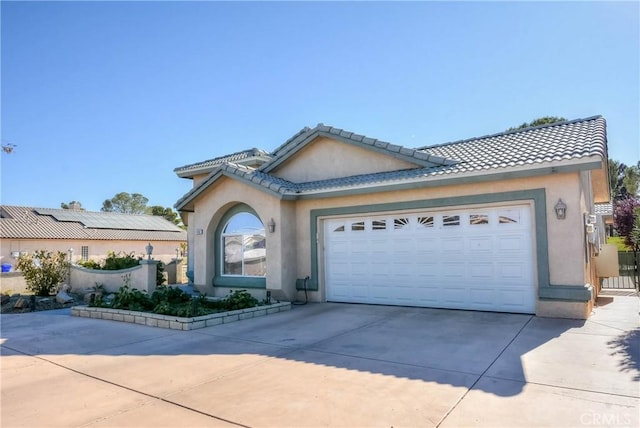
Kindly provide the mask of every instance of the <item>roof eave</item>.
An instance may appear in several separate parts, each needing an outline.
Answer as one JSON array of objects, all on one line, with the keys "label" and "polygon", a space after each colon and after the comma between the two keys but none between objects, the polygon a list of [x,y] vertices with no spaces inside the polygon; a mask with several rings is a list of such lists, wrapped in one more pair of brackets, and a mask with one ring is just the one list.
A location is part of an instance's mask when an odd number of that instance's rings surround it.
[{"label": "roof eave", "polygon": [[321,189],[313,191],[302,192],[297,195],[296,199],[312,199],[375,193],[380,192],[404,190],[426,187],[446,186],[485,182],[567,173],[589,170],[598,170],[602,164],[600,156],[595,156],[590,159],[572,163],[560,162],[540,164],[524,169],[520,166],[488,171],[474,171],[451,174],[431,175],[421,178],[409,179],[347,187],[337,187],[329,189]]},{"label": "roof eave", "polygon": [[194,212],[193,202],[207,189],[222,177],[226,177],[240,181],[256,189],[275,197],[279,199],[293,199],[293,195],[289,192],[279,189],[278,186],[268,185],[262,185],[259,181],[257,182],[252,179],[246,177],[246,174],[230,172],[219,166],[217,170],[213,172],[198,185],[184,195],[181,199],[177,201],[174,207],[177,211]]}]

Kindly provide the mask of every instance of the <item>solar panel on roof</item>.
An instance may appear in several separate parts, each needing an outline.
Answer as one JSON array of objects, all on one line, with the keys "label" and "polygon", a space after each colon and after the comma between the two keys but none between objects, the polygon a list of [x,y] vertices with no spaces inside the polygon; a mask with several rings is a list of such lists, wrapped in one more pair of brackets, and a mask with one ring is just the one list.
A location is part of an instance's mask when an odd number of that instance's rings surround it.
[{"label": "solar panel on roof", "polygon": [[133,215],[113,213],[105,213],[65,210],[51,209],[35,209],[37,213],[43,215],[50,215],[59,221],[78,222],[88,228],[105,229],[147,230],[152,231],[180,231],[182,230],[162,217],[158,216],[140,215]]}]

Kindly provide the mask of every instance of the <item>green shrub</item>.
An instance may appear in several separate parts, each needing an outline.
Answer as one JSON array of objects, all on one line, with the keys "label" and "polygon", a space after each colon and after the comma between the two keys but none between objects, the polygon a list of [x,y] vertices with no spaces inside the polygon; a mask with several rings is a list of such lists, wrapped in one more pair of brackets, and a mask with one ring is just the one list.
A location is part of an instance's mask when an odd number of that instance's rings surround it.
[{"label": "green shrub", "polygon": [[[106,259],[99,263],[93,260],[79,261],[78,265],[88,269],[103,270],[122,270],[138,266],[143,258],[141,257],[136,257],[133,252],[128,254],[122,252],[116,253],[113,251],[108,251]],[[156,279],[156,285],[162,285],[164,282],[164,264],[160,261],[157,262]]]},{"label": "green shrub", "polygon": [[87,269],[89,269],[100,270],[101,268],[100,264],[94,260],[89,260],[83,261],[81,260],[77,262],[78,265]]},{"label": "green shrub", "polygon": [[258,300],[245,290],[237,290],[231,292],[224,300],[227,310],[233,310],[249,308],[253,307],[258,306]]},{"label": "green shrub", "polygon": [[136,258],[133,252],[128,254],[124,253],[116,253],[112,251],[109,251],[105,260],[102,266],[102,270],[120,270],[138,266],[141,258]]},{"label": "green shrub", "polygon": [[258,306],[259,302],[245,290],[233,291],[226,298],[219,301],[208,301],[205,296],[194,298],[178,288],[162,286],[158,287],[150,296],[136,289],[132,289],[124,276],[125,284],[119,289],[111,303],[106,302],[103,298],[97,297],[91,306],[147,312],[183,317],[195,317],[218,312],[249,308]]},{"label": "green shrub", "polygon": [[31,254],[24,254],[19,256],[17,264],[17,269],[21,271],[27,284],[27,289],[35,294],[39,296],[49,296],[55,289],[57,285],[63,282],[66,277],[68,270],[68,264],[65,253],[59,251],[53,252],[42,250],[38,250]]}]

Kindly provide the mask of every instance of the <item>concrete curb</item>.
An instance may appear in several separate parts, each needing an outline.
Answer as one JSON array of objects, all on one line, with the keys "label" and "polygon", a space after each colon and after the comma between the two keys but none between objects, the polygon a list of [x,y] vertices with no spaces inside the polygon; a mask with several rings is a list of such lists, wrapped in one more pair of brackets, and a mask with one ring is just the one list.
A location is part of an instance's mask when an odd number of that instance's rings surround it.
[{"label": "concrete curb", "polygon": [[82,317],[132,323],[162,328],[177,330],[192,330],[239,321],[240,320],[264,316],[290,310],[291,306],[291,302],[280,302],[273,304],[244,309],[218,313],[202,316],[189,318],[143,312],[97,307],[77,306],[71,307],[71,316]]}]

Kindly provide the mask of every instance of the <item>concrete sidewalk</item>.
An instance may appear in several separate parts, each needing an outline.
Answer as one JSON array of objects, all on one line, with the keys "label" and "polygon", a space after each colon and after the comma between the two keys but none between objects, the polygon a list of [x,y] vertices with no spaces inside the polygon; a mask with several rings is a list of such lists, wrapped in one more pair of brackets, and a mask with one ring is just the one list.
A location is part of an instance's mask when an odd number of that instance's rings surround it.
[{"label": "concrete sidewalk", "polygon": [[326,303],[294,307],[290,312],[192,331],[175,331],[109,321],[70,317],[67,310],[1,316],[1,426],[128,427],[165,427],[236,426],[265,427],[465,426],[508,427],[640,426],[640,301],[637,296],[603,297],[589,321],[545,319],[526,315]]}]

